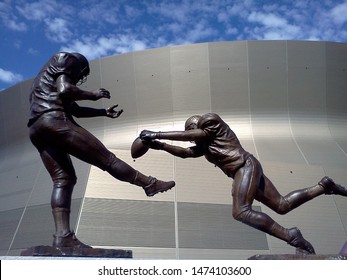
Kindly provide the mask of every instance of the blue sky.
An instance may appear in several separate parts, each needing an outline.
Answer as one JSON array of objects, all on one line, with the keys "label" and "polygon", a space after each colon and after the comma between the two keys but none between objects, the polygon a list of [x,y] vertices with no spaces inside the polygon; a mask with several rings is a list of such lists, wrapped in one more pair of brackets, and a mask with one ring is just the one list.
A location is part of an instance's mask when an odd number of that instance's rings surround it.
[{"label": "blue sky", "polygon": [[254,40],[305,40],[347,42],[347,0],[288,0],[282,1],[252,0],[105,0],[0,0],[0,32],[1,36],[0,47],[1,56],[0,63],[0,90],[4,89],[24,80],[34,77],[49,57],[57,51],[68,51],[81,52],[90,60],[111,55],[165,46],[217,41]]}]

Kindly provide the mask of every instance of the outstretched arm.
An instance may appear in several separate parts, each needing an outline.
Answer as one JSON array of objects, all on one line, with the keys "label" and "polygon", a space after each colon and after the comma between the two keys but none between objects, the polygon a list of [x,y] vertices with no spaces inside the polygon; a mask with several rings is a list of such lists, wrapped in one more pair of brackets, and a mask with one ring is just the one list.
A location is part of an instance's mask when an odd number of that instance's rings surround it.
[{"label": "outstretched arm", "polygon": [[82,118],[102,116],[106,116],[112,118],[117,118],[123,113],[122,109],[118,111],[114,109],[119,105],[114,105],[106,109],[98,109],[86,107],[81,107],[74,101],[83,100],[91,100],[95,101],[101,98],[110,98],[110,92],[102,88],[95,91],[86,91],[81,89],[73,84],[72,80],[66,75],[62,73],[57,79],[56,83],[57,91],[63,100],[67,100],[71,105],[70,110],[72,115],[78,118]]},{"label": "outstretched arm", "polygon": [[154,139],[161,139],[181,141],[199,142],[203,141],[207,139],[207,135],[203,130],[199,129],[192,129],[194,130],[182,131],[156,132],[144,130],[140,133],[140,138],[144,141],[149,141],[151,149],[163,150],[175,156],[183,158],[192,157],[199,157],[204,155],[204,151],[198,146],[195,146],[187,148],[166,144],[159,141],[155,141]]},{"label": "outstretched arm", "polygon": [[74,101],[71,107],[71,114],[76,117],[79,118],[84,118],[101,116],[105,116],[111,118],[117,118],[123,113],[123,109],[122,109],[118,111],[114,109],[119,106],[118,105],[118,104],[112,106],[106,109],[98,109],[86,107],[81,107],[75,102]]},{"label": "outstretched arm", "polygon": [[106,98],[110,99],[110,92],[105,89],[101,88],[97,90],[93,91],[85,91],[74,85],[73,81],[67,76],[67,75],[63,74],[57,78],[56,83],[57,91],[61,98],[67,100],[71,101],[86,100],[90,100],[94,101],[98,100],[102,98]]},{"label": "outstretched arm", "polygon": [[146,130],[143,130],[140,134],[140,138],[145,141],[149,141],[155,139],[162,139],[178,141],[184,141],[199,142],[203,141],[207,139],[207,135],[203,130],[199,129],[191,129],[193,130],[181,131],[157,132],[150,131]]},{"label": "outstretched arm", "polygon": [[153,140],[149,142],[149,144],[150,148],[158,150],[163,150],[175,156],[182,158],[195,158],[204,155],[204,151],[197,146],[194,146],[186,148],[181,147],[161,142],[156,140]]}]

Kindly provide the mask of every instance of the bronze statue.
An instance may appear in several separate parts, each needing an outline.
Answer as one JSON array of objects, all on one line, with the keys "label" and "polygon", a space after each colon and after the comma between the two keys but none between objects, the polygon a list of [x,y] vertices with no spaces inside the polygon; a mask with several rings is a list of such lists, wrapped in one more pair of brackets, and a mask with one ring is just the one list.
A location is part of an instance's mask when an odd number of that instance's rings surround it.
[{"label": "bronze statue", "polygon": [[82,90],[77,86],[85,81],[90,72],[89,63],[83,55],[76,53],[59,52],[53,55],[43,67],[33,82],[30,97],[30,118],[28,124],[31,141],[38,151],[43,162],[53,181],[53,189],[51,199],[51,205],[56,229],[52,246],[61,247],[89,248],[91,247],[79,241],[70,229],[70,212],[72,192],[77,179],[70,155],[88,163],[94,165],[107,172],[115,178],[139,186],[143,188],[147,196],[152,196],[160,192],[164,192],[170,189],[176,184],[172,181],[165,182],[139,172],[117,157],[102,144],[96,137],[76,123],[73,118],[105,116],[111,118],[117,118],[122,114],[123,110],[116,111],[117,104],[105,109],[99,109],[79,106],[75,101],[84,100],[96,101],[102,98],[110,98],[110,92],[103,88],[93,91]]},{"label": "bronze statue", "polygon": [[[140,133],[140,137],[151,149],[163,150],[175,156],[183,158],[196,158],[204,155],[207,160],[217,166],[229,177],[233,179],[232,189],[233,207],[232,214],[235,219],[280,239],[297,248],[297,252],[305,254],[315,254],[314,248],[308,241],[304,239],[299,229],[295,227],[288,229],[281,226],[265,213],[254,211],[252,205],[254,199],[264,204],[277,213],[281,214],[285,214],[306,202],[322,194],[334,194],[347,196],[347,188],[334,183],[334,181],[328,177],[324,177],[314,186],[294,191],[284,196],[281,195],[270,180],[263,172],[260,162],[251,154],[243,149],[236,135],[222,119],[216,113],[208,113],[201,116],[195,115],[187,119],[185,126],[185,131],[156,132],[144,130]],[[195,142],[195,146],[185,148],[161,142],[153,139],[160,139]]]}]

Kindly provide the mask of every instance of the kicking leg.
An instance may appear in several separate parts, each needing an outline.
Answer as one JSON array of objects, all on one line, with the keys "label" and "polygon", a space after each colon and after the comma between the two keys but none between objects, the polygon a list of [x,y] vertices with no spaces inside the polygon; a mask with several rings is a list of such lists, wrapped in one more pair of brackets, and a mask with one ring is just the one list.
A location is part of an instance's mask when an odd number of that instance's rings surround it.
[{"label": "kicking leg", "polygon": [[167,181],[169,182],[159,180],[151,176],[147,176],[136,170],[132,167],[120,159],[115,156],[114,154],[110,153],[110,164],[108,164],[105,170],[114,177],[122,181],[128,182],[134,185],[139,186],[143,188],[147,196],[153,196],[160,192],[165,192],[169,190],[176,185],[174,181]]},{"label": "kicking leg", "polygon": [[107,171],[110,175],[119,180],[139,186],[143,188],[147,196],[153,196],[160,192],[165,192],[175,186],[175,182],[171,181],[165,182],[150,176],[147,176],[141,173],[122,160],[118,158],[101,143],[96,137],[86,130],[71,123],[68,123],[70,127],[70,131],[68,137],[64,137],[64,149],[70,154],[80,159],[81,160],[98,167],[103,170]]}]

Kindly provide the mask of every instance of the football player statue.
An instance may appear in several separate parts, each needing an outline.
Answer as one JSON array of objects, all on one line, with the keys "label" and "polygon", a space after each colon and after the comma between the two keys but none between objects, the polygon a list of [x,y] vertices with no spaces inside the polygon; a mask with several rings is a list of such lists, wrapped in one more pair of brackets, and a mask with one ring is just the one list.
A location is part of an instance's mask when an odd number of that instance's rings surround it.
[{"label": "football player statue", "polygon": [[169,190],[176,184],[172,181],[165,182],[139,172],[117,157],[110,151],[92,134],[76,123],[73,117],[81,118],[102,116],[112,118],[118,118],[124,110],[116,110],[117,104],[105,109],[99,109],[79,106],[75,101],[86,100],[94,101],[104,98],[110,99],[110,92],[102,88],[92,91],[83,90],[77,86],[84,82],[90,71],[89,64],[86,58],[78,53],[58,52],[51,57],[38,74],[33,82],[30,95],[30,116],[28,124],[31,141],[38,151],[43,163],[51,177],[53,182],[53,189],[51,199],[51,204],[55,225],[55,232],[53,242],[53,247],[90,247],[77,239],[74,233],[70,228],[70,212],[72,193],[77,179],[70,155],[106,171],[116,179],[134,184],[143,188],[147,196],[151,196]]},{"label": "football player statue", "polygon": [[[305,254],[315,254],[314,248],[302,235],[298,228],[285,228],[276,222],[265,213],[256,211],[252,207],[253,200],[256,200],[264,204],[277,213],[281,214],[285,214],[312,199],[323,194],[333,194],[347,196],[347,191],[345,187],[335,184],[333,180],[328,177],[324,177],[314,186],[294,191],[284,196],[281,195],[270,180],[264,173],[260,162],[251,154],[243,149],[236,135],[222,119],[216,113],[208,113],[201,116],[195,115],[187,119],[185,126],[185,131],[156,132],[145,130],[140,133],[140,139],[152,149],[163,150],[175,156],[182,158],[193,158],[204,156],[210,162],[217,166],[229,177],[233,179],[232,188],[232,214],[235,219],[275,237],[280,239],[297,248],[297,252]],[[154,139],[162,139],[180,141],[188,141],[195,142],[194,146],[186,148],[168,144]]]}]

